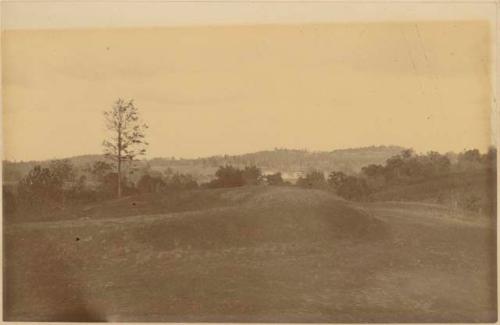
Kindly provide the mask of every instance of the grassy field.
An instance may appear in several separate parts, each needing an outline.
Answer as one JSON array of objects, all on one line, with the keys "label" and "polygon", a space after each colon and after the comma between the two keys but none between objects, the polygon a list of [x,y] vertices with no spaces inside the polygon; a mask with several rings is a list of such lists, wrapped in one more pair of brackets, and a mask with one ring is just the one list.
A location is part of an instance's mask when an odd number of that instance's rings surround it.
[{"label": "grassy field", "polygon": [[260,186],[229,189],[200,190],[169,195],[149,195],[126,198],[71,211],[43,222],[12,223],[4,227],[4,266],[5,270],[4,319],[20,321],[125,321],[300,322],[488,322],[496,321],[496,285],[495,220],[460,213],[436,204],[393,202],[357,204],[342,200],[327,192],[287,187]]}]

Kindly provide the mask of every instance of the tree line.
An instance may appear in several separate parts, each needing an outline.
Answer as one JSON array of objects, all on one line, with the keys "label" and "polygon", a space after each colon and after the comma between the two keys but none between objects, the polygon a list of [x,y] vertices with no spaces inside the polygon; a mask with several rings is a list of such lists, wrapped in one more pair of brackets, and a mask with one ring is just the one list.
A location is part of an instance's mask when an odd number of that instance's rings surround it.
[{"label": "tree line", "polygon": [[311,170],[297,180],[295,184],[285,181],[280,172],[264,175],[261,169],[254,164],[240,168],[227,164],[219,166],[212,180],[201,184],[191,175],[175,172],[169,168],[163,171],[140,170],[133,164],[138,157],[145,155],[148,143],[144,140],[148,126],[141,121],[138,110],[133,101],[118,99],[113,105],[111,109],[104,112],[105,125],[109,133],[103,142],[104,153],[108,161],[98,161],[84,168],[75,168],[69,160],[52,160],[46,168],[36,164],[19,182],[14,190],[4,187],[4,211],[8,214],[18,210],[32,210],[39,211],[44,208],[64,208],[71,205],[147,193],[166,193],[174,191],[202,188],[225,188],[252,185],[293,186],[331,191],[348,200],[368,200],[376,193],[395,186],[416,183],[454,173],[488,169],[496,172],[496,148],[490,148],[488,152],[481,154],[478,149],[467,150],[457,155],[445,155],[432,151],[425,154],[417,154],[411,149],[405,150],[387,159],[384,164],[371,164],[361,168],[361,172],[348,174],[332,168],[326,175],[323,170]]},{"label": "tree line", "polygon": [[37,211],[56,208],[63,209],[68,206],[117,198],[116,189],[120,186],[121,195],[137,195],[149,193],[170,193],[176,191],[199,189],[226,188],[254,185],[283,186],[290,186],[331,191],[348,200],[369,200],[371,195],[385,189],[399,185],[412,184],[450,174],[467,171],[489,169],[495,172],[496,160],[496,150],[492,148],[483,155],[476,149],[463,152],[457,156],[457,161],[453,163],[444,155],[434,152],[419,155],[410,150],[406,150],[390,158],[382,165],[373,164],[363,167],[360,173],[350,175],[334,170],[328,173],[317,170],[311,170],[297,180],[295,184],[285,181],[280,172],[264,175],[261,169],[254,165],[240,168],[230,165],[220,166],[215,173],[213,180],[200,184],[192,175],[175,172],[169,169],[163,171],[137,170],[128,166],[119,173],[115,165],[105,161],[97,161],[85,168],[76,169],[69,160],[53,160],[47,167],[35,166],[18,184],[15,191],[4,187],[5,213],[11,213],[17,209]]},{"label": "tree line", "polygon": [[[474,169],[494,168],[496,163],[496,148],[490,148],[487,153],[482,154],[476,149],[467,150],[457,155],[457,161],[453,164],[448,156],[434,151],[431,151],[426,154],[417,154],[411,149],[404,150],[399,154],[391,157],[383,164],[371,164],[362,168],[358,178],[364,180],[368,188],[374,188],[381,187],[388,184],[398,184],[419,181],[427,179],[452,172],[456,172]],[[328,184],[337,187],[345,183],[349,176],[342,172],[332,171],[326,179],[320,175],[314,170],[304,178],[299,181],[306,185],[314,185],[315,187]]]}]

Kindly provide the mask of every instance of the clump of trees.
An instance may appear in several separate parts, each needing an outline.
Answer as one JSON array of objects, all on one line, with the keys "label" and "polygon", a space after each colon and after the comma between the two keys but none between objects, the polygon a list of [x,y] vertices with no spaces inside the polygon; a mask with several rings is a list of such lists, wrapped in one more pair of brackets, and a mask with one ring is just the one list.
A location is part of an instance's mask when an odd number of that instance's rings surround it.
[{"label": "clump of trees", "polygon": [[350,200],[359,200],[366,199],[370,192],[370,190],[367,181],[363,178],[358,177],[350,175],[347,175],[342,172],[334,172],[329,173],[328,184],[330,188],[334,191],[340,196]]},{"label": "clump of trees", "polygon": [[116,196],[118,185],[120,188],[120,195],[130,195],[135,193],[136,191],[134,184],[122,173],[121,176],[116,170],[115,165],[105,161],[97,161],[88,168],[90,182],[89,187],[94,191],[96,199],[108,199],[115,198]]},{"label": "clump of trees", "polygon": [[230,165],[220,166],[215,175],[216,178],[209,182],[205,184],[206,187],[211,188],[217,188],[238,187],[246,185],[257,185],[262,183],[264,179],[261,170],[255,166],[247,166],[242,169]]},{"label": "clump of trees", "polygon": [[280,186],[289,185],[289,183],[283,180],[281,172],[277,172],[277,173],[270,174],[265,176],[265,181],[266,181],[268,185],[275,186]]},{"label": "clump of trees", "polygon": [[388,159],[384,165],[370,165],[362,168],[362,176],[368,179],[378,179],[383,184],[392,184],[414,182],[433,178],[455,172],[480,169],[495,169],[496,163],[496,148],[490,148],[485,154],[481,154],[477,149],[467,150],[457,155],[457,163],[452,164],[450,157],[437,152],[431,151],[424,155],[417,155],[411,150],[406,150],[399,154]]},{"label": "clump of trees", "polygon": [[161,175],[157,175],[145,174],[140,178],[137,184],[137,189],[139,193],[158,193],[185,190],[195,189],[199,187],[198,183],[192,175],[179,173],[173,173],[171,174]]},{"label": "clump of trees", "polygon": [[462,171],[465,170],[474,170],[486,168],[491,169],[496,169],[497,150],[492,147],[485,154],[481,154],[478,149],[474,149],[468,150],[458,154],[457,157],[456,170]]},{"label": "clump of trees", "polygon": [[451,171],[451,163],[448,157],[437,152],[432,151],[424,155],[417,155],[411,149],[405,150],[400,154],[387,159],[385,165],[369,165],[362,168],[362,175],[382,183],[405,183],[409,181],[420,181],[438,175],[442,175]]},{"label": "clump of trees", "polygon": [[305,175],[305,177],[299,177],[296,183],[297,186],[307,188],[319,188],[321,189],[326,188],[327,184],[325,177],[323,172],[318,170],[312,170]]},{"label": "clump of trees", "polygon": [[348,175],[343,172],[335,171],[331,172],[326,179],[323,172],[315,170],[309,172],[304,176],[299,178],[295,185],[304,188],[330,190],[347,199],[356,200],[364,199],[369,193],[369,189],[365,179],[352,175]]},{"label": "clump of trees", "polygon": [[34,166],[19,182],[15,188],[8,188],[4,186],[4,194],[5,206],[7,206],[6,213],[11,213],[20,208],[27,210],[40,209],[51,207],[65,208],[67,201],[73,200],[81,190],[82,183],[86,179],[77,176],[73,166],[69,160],[54,160],[49,163],[47,167],[43,167],[39,165]]},{"label": "clump of trees", "polygon": [[157,193],[163,190],[165,186],[165,182],[161,177],[157,177],[147,174],[146,174],[142,176],[137,184],[137,190],[141,193]]},{"label": "clump of trees", "polygon": [[[83,204],[116,198],[116,193],[118,185],[118,175],[115,165],[105,161],[96,161],[92,165],[82,168],[76,168],[68,159],[52,161],[45,166],[39,165],[34,166],[17,184],[3,187],[4,213],[8,216],[15,214],[25,214],[35,216],[39,219],[46,213],[50,213],[56,210],[62,210]],[[143,173],[135,182],[122,172],[121,178],[121,187],[122,195],[134,195],[144,193],[167,193],[173,191],[187,190],[198,188],[198,183],[194,177],[188,174],[172,173],[156,175],[152,173]]]},{"label": "clump of trees", "polygon": [[[343,172],[333,170],[326,179],[323,172],[315,170],[309,172],[304,176],[298,179],[296,186],[307,188],[327,189],[332,191],[340,196],[350,200],[366,200],[371,199],[372,195],[383,190],[399,186],[419,183],[455,173],[461,173],[474,170],[485,169],[496,172],[496,148],[490,148],[487,153],[481,154],[477,149],[467,150],[456,156],[456,162],[452,163],[449,155],[444,155],[437,152],[431,151],[426,154],[417,154],[411,149],[402,151],[401,153],[386,160],[385,164],[371,164],[362,168],[360,173],[349,175]],[[456,204],[469,210],[478,210],[482,204],[480,198],[473,194],[460,193],[459,199],[455,198]],[[491,179],[497,179],[493,174]],[[439,200],[443,200],[440,196]]]}]

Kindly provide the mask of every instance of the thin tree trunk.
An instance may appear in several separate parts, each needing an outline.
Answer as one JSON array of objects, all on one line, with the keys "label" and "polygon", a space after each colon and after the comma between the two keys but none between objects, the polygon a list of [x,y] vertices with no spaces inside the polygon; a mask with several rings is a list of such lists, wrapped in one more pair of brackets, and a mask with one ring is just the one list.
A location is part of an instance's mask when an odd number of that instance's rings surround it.
[{"label": "thin tree trunk", "polygon": [[122,194],[121,177],[121,157],[119,157],[118,162],[118,194],[117,192],[118,198],[121,198]]},{"label": "thin tree trunk", "polygon": [[121,153],[122,149],[121,126],[121,121],[118,130],[118,163],[117,167],[118,171],[118,179],[117,186],[118,184],[117,194],[118,198],[121,198],[122,194],[121,174],[121,167],[122,157]]}]

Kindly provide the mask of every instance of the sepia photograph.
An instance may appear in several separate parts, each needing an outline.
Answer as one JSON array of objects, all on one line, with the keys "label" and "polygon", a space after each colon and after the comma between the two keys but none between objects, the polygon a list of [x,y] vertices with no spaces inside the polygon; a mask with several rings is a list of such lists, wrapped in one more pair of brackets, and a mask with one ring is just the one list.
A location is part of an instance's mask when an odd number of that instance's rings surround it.
[{"label": "sepia photograph", "polygon": [[432,2],[254,1],[9,1],[1,2],[2,182],[2,313],[4,322],[361,323],[497,323],[497,141],[500,122],[496,101],[497,41],[497,2],[465,1]]}]

